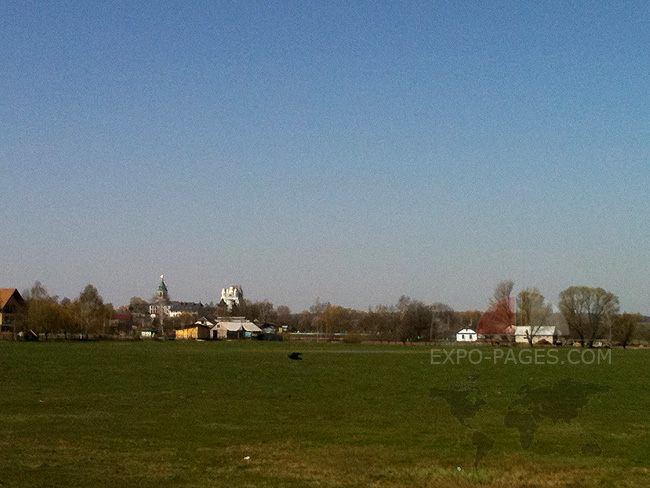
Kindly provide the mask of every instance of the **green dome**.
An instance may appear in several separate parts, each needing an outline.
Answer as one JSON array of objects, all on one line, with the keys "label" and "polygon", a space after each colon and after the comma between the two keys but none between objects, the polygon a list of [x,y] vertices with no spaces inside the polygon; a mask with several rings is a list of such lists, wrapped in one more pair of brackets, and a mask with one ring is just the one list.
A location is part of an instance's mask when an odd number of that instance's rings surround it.
[{"label": "green dome", "polygon": [[166,297],[168,292],[168,290],[164,281],[164,275],[161,275],[161,281],[158,287],[158,296],[162,297]]}]

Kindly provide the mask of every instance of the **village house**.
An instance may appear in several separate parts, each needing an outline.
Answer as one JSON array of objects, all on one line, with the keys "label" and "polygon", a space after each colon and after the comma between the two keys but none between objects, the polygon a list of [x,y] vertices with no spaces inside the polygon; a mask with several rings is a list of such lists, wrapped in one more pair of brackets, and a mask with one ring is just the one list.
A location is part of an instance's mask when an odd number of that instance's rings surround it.
[{"label": "village house", "polygon": [[147,327],[148,328],[142,328],[140,332],[140,337],[146,339],[151,339],[155,337],[156,331],[151,328]]},{"label": "village house", "polygon": [[474,342],[478,340],[478,334],[473,330],[468,328],[464,328],[456,333],[456,342]]},{"label": "village house", "polygon": [[20,316],[25,311],[26,303],[16,288],[0,288],[0,332],[4,335],[13,335],[16,331],[16,326]]}]

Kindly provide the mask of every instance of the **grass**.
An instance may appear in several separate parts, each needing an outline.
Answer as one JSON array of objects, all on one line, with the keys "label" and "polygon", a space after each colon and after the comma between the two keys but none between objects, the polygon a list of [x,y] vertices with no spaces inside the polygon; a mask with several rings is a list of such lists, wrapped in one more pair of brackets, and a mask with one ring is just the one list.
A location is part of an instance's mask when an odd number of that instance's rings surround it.
[{"label": "grass", "polygon": [[[0,341],[0,487],[234,487],[396,487],[511,487],[633,487],[650,485],[650,387],[647,370],[650,350],[613,350],[611,364],[575,365],[527,365],[490,362],[432,365],[428,347],[238,342],[172,342],[22,343]],[[592,400],[573,423],[544,421],[528,452],[521,449],[517,432],[503,427],[503,416],[514,393],[524,384],[539,385],[564,378],[612,386],[611,392]],[[467,423],[497,440],[493,448],[475,471],[471,429],[456,421],[444,401],[429,398],[429,389],[467,384],[471,375],[489,404]],[[581,447],[590,439],[603,448],[600,456],[582,454]],[[289,361],[288,352],[302,350],[304,361]],[[558,350],[559,358],[566,358],[567,350]],[[351,351],[381,351],[366,354]]]}]

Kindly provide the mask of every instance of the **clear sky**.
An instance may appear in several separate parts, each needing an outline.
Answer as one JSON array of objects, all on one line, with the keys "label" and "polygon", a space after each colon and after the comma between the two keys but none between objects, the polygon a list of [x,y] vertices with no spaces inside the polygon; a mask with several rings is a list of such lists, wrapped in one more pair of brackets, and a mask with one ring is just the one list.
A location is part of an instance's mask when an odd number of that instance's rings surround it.
[{"label": "clear sky", "polygon": [[402,293],[427,302],[445,302],[457,309],[485,309],[495,284],[503,278],[515,279],[515,291],[534,285],[554,303],[560,290],[572,285],[601,286],[620,296],[623,310],[650,314],[650,9],[648,1],[411,1],[296,1],[172,2],[0,1],[0,150],[2,220],[0,286],[23,289],[40,279],[53,294],[74,298],[88,282],[117,307],[133,296],[152,297],[163,272],[174,300],[215,302],[223,286],[242,283],[247,298],[289,305],[295,312],[307,308],[317,299],[355,308],[394,303]]}]

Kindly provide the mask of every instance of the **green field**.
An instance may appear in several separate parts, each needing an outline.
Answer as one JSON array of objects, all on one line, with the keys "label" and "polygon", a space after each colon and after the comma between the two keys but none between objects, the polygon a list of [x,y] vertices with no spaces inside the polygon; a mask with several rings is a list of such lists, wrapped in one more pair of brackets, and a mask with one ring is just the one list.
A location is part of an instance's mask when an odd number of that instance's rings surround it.
[{"label": "green field", "polygon": [[[490,362],[432,365],[428,347],[236,342],[171,342],[0,343],[0,487],[196,487],[229,486],[340,487],[555,486],[650,486],[650,350],[612,350],[611,364],[522,365]],[[612,387],[609,392],[593,397],[572,422],[543,420],[528,450],[522,448],[517,430],[504,427],[504,415],[517,390],[523,385],[544,386],[565,378]],[[455,390],[475,386],[488,404],[462,426],[445,400],[430,397],[432,388]],[[475,449],[470,435],[477,429],[496,441],[475,470]],[[291,361],[288,352],[303,351],[303,361]],[[598,445],[599,452],[585,452],[585,445]],[[565,360],[568,350],[559,350],[558,356]]]}]

